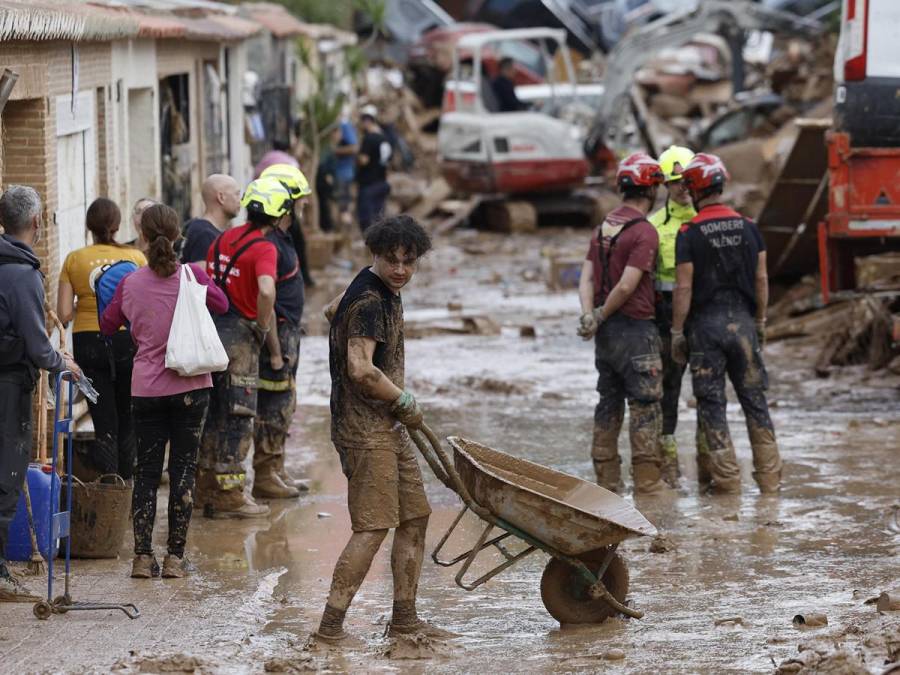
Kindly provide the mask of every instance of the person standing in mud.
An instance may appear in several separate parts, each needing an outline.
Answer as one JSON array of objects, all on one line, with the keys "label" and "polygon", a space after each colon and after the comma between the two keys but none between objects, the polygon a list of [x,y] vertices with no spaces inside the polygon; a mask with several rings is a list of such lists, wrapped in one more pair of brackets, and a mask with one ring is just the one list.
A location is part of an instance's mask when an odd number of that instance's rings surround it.
[{"label": "person standing in mud", "polygon": [[714,155],[700,153],[684,168],[683,177],[699,214],[681,228],[677,238],[677,278],[674,300],[672,335],[672,359],[685,364],[690,356],[693,388],[697,401],[699,424],[707,441],[708,453],[698,452],[698,480],[715,493],[736,493],[740,491],[740,473],[728,427],[726,413],[725,379],[728,374],[745,416],[753,455],[754,477],[762,493],[773,493],[779,490],[782,465],[766,400],[767,376],[761,353],[764,344],[768,289],[765,245],[756,224],[720,202],[729,175],[721,159]]},{"label": "person standing in mud", "polygon": [[685,365],[676,363],[671,359],[671,333],[673,294],[676,278],[675,248],[677,235],[681,226],[696,215],[690,195],[682,179],[682,171],[695,155],[690,149],[672,145],[659,156],[659,163],[665,177],[666,199],[664,206],[647,219],[657,230],[659,241],[655,284],[656,294],[656,323],[660,334],[663,369],[662,421],[661,450],[663,465],[662,470],[664,479],[672,487],[676,487],[680,476],[677,447],[674,434],[677,426],[679,400]]},{"label": "person standing in mud", "polygon": [[653,205],[664,176],[659,164],[645,153],[634,153],[619,164],[616,179],[624,203],[609,213],[593,235],[582,269],[579,287],[582,312],[577,333],[585,340],[595,339],[595,363],[598,373],[599,400],[595,410],[592,455],[598,485],[619,493],[623,488],[618,442],[627,400],[630,413],[629,429],[635,494],[658,494],[667,490],[661,476],[659,445],[662,421],[660,402],[662,391],[662,368],[659,333],[655,324],[654,274],[659,239],[656,229],[647,221],[647,214]]},{"label": "person standing in mud", "polygon": [[195,500],[203,507],[204,516],[212,518],[252,518],[268,516],[268,506],[256,504],[245,492],[246,478],[243,463],[249,451],[257,407],[260,350],[268,333],[276,296],[277,248],[266,236],[287,217],[292,203],[288,190],[275,178],[261,178],[249,183],[240,204],[247,209],[247,224],[229,229],[217,238],[210,248],[207,259],[207,273],[228,296],[230,307],[227,313],[215,318],[218,332],[229,358],[228,371],[213,374],[213,389],[207,421],[203,430]]},{"label": "person standing in mud", "polygon": [[4,232],[0,238],[0,602],[31,602],[39,599],[11,573],[4,557],[10,526],[15,515],[32,453],[32,395],[39,378],[39,368],[55,374],[65,370],[72,372],[75,377],[81,377],[81,370],[70,354],[54,349],[46,332],[44,282],[40,261],[33,251],[42,233],[42,203],[37,191],[28,186],[8,185],[0,198],[0,227]]},{"label": "person standing in mud", "polygon": [[348,481],[348,503],[353,533],[336,564],[329,596],[316,636],[325,642],[338,643],[348,637],[343,628],[344,617],[389,529],[395,529],[391,560],[394,585],[394,599],[389,634],[423,633],[432,637],[451,637],[417,617],[416,594],[423,558],[426,528],[431,510],[425,494],[421,473],[405,427],[418,428],[423,422],[422,413],[412,394],[404,389],[404,368],[403,309],[400,292],[414,276],[419,259],[432,248],[430,238],[423,228],[410,216],[400,215],[379,222],[366,230],[365,242],[373,256],[373,264],[360,272],[342,296],[334,301],[325,315],[331,315],[330,348],[332,438]]},{"label": "person standing in mud", "polygon": [[185,238],[180,257],[182,261],[187,263],[196,262],[204,265],[210,247],[217,237],[228,228],[231,222],[240,212],[241,189],[238,183],[230,176],[222,174],[212,174],[206,178],[201,186],[201,195],[204,205],[204,211],[202,215],[187,222],[184,227]]},{"label": "person standing in mud", "polygon": [[[264,499],[285,499],[298,497],[301,489],[306,489],[306,484],[291,477],[285,467],[285,447],[291,420],[296,407],[296,383],[301,335],[301,322],[304,305],[304,284],[300,261],[290,235],[292,219],[285,218],[266,236],[277,248],[276,295],[273,318],[260,355],[257,415],[254,425],[254,474],[253,497]],[[269,166],[262,174],[262,178],[276,178],[290,192],[297,226],[311,189],[305,175],[297,168],[283,163]]]},{"label": "person standing in mud", "polygon": [[99,394],[97,400],[88,404],[96,437],[88,450],[87,463],[100,474],[117,474],[126,480],[132,480],[135,457],[135,444],[130,396],[135,346],[127,330],[122,330],[109,337],[101,335],[99,324],[98,303],[94,285],[106,266],[122,261],[129,261],[140,267],[147,264],[146,256],[141,251],[116,241],[121,221],[121,211],[113,201],[102,197],[94,200],[86,211],[85,222],[87,230],[91,232],[93,243],[68,253],[60,272],[57,297],[57,316],[66,325],[74,318],[72,339],[74,356]]},{"label": "person standing in mud", "polygon": [[[143,211],[141,222],[142,236],[148,244],[148,267],[139,269],[122,280],[100,320],[101,333],[111,336],[128,321],[137,348],[132,375],[131,388],[137,456],[132,504],[134,551],[131,578],[149,578],[160,575],[160,568],[153,553],[152,542],[158,491],[167,446],[169,451],[168,545],[161,572],[164,578],[179,578],[186,574],[183,557],[192,512],[194,486],[200,435],[209,404],[212,380],[209,374],[184,378],[165,366],[167,344],[180,287],[181,266],[177,261],[174,245],[180,235],[178,214],[167,205],[155,204]],[[207,285],[206,303],[210,311],[221,314],[228,310],[228,301],[224,294],[208,277],[200,265],[190,264],[198,282]]]}]

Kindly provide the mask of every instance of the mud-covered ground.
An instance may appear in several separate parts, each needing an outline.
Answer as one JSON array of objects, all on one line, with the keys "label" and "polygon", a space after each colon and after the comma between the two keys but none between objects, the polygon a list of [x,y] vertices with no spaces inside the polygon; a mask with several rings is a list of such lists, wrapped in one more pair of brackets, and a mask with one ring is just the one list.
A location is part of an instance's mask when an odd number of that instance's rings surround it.
[{"label": "mud-covered ground", "polygon": [[[668,539],[665,552],[651,552],[648,538],[622,544],[631,579],[630,604],[647,612],[643,620],[612,620],[597,626],[562,628],[544,611],[538,585],[547,558],[537,553],[470,594],[454,585],[454,572],[426,562],[419,593],[420,614],[462,636],[444,646],[421,642],[394,643],[382,638],[391,598],[388,541],[348,615],[347,625],[360,642],[341,652],[305,648],[324,603],[332,567],[349,534],[344,479],[328,436],[328,365],[319,307],[349,279],[358,262],[319,274],[319,286],[309,299],[309,335],[302,345],[301,403],[294,421],[288,464],[313,479],[313,490],[298,501],[275,503],[269,520],[235,522],[194,519],[187,552],[197,570],[184,580],[131,580],[126,546],[119,561],[75,561],[72,594],[76,600],[136,602],[143,615],[134,621],[112,611],[72,613],[37,622],[29,605],[0,605],[0,672],[262,672],[322,670],[440,672],[771,672],[780,664],[787,672],[881,672],[900,657],[900,613],[880,614],[866,601],[900,584],[900,402],[897,380],[851,368],[819,381],[811,372],[815,345],[793,342],[766,348],[775,425],[786,466],[781,496],[760,498],[751,479],[750,453],[739,407],[728,408],[745,482],[741,497],[697,497],[693,454],[694,418],[688,382],[683,392],[678,438],[684,476],[681,496],[665,501],[642,501],[637,505]],[[488,315],[501,325],[500,335],[442,334],[407,340],[407,386],[417,394],[431,426],[442,435],[459,435],[588,479],[593,475],[588,454],[594,399],[593,346],[573,336],[579,309],[574,291],[549,293],[543,281],[543,247],[583,243],[587,232],[544,231],[538,236],[499,237],[464,231],[440,242],[404,295],[409,334],[431,325],[454,326],[447,302],[460,303],[464,314]],[[429,552],[459,509],[459,500],[424,469],[434,512],[428,532]],[[827,615],[828,626],[800,630],[792,625],[794,615],[813,611]],[[163,554],[165,505],[161,498],[155,541]],[[462,534],[474,538],[478,523],[466,520]]]}]

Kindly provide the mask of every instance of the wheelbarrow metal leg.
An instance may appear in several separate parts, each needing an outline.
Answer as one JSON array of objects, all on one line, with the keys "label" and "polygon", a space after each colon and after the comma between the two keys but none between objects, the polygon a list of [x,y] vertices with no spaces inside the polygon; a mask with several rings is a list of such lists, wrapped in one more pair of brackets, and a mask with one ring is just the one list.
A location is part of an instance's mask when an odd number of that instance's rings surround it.
[{"label": "wheelbarrow metal leg", "polygon": [[455,578],[456,584],[465,590],[470,591],[475,589],[528,555],[538,549],[534,546],[530,546],[521,552],[513,556],[507,555],[505,561],[487,573],[470,583],[464,582],[464,577],[477,556],[481,551],[493,545],[497,541],[511,535],[508,531],[494,540],[486,542],[487,536],[494,527],[494,523],[487,523],[475,545],[469,552],[466,559]]}]

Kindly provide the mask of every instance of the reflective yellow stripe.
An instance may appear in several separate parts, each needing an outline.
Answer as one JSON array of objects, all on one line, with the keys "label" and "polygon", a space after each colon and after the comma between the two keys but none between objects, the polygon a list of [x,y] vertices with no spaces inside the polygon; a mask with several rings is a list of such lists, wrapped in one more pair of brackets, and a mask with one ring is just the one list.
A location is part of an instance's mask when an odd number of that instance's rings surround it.
[{"label": "reflective yellow stripe", "polygon": [[286,391],[292,388],[292,383],[291,379],[274,381],[261,378],[259,380],[259,389],[264,391],[279,392]]},{"label": "reflective yellow stripe", "polygon": [[234,474],[216,474],[216,480],[220,489],[224,490],[239,489],[243,489],[246,477],[246,473],[236,473]]}]

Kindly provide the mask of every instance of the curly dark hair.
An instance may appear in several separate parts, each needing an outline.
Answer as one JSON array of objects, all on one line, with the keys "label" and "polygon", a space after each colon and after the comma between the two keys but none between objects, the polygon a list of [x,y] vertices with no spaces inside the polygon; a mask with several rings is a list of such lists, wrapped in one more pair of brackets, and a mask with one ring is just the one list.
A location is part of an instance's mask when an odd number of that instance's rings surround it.
[{"label": "curly dark hair", "polygon": [[431,250],[432,246],[431,238],[424,228],[413,218],[408,215],[402,214],[385,218],[366,229],[365,234],[365,244],[374,255],[386,255],[402,247],[407,254],[413,254],[418,258],[423,256]]}]

